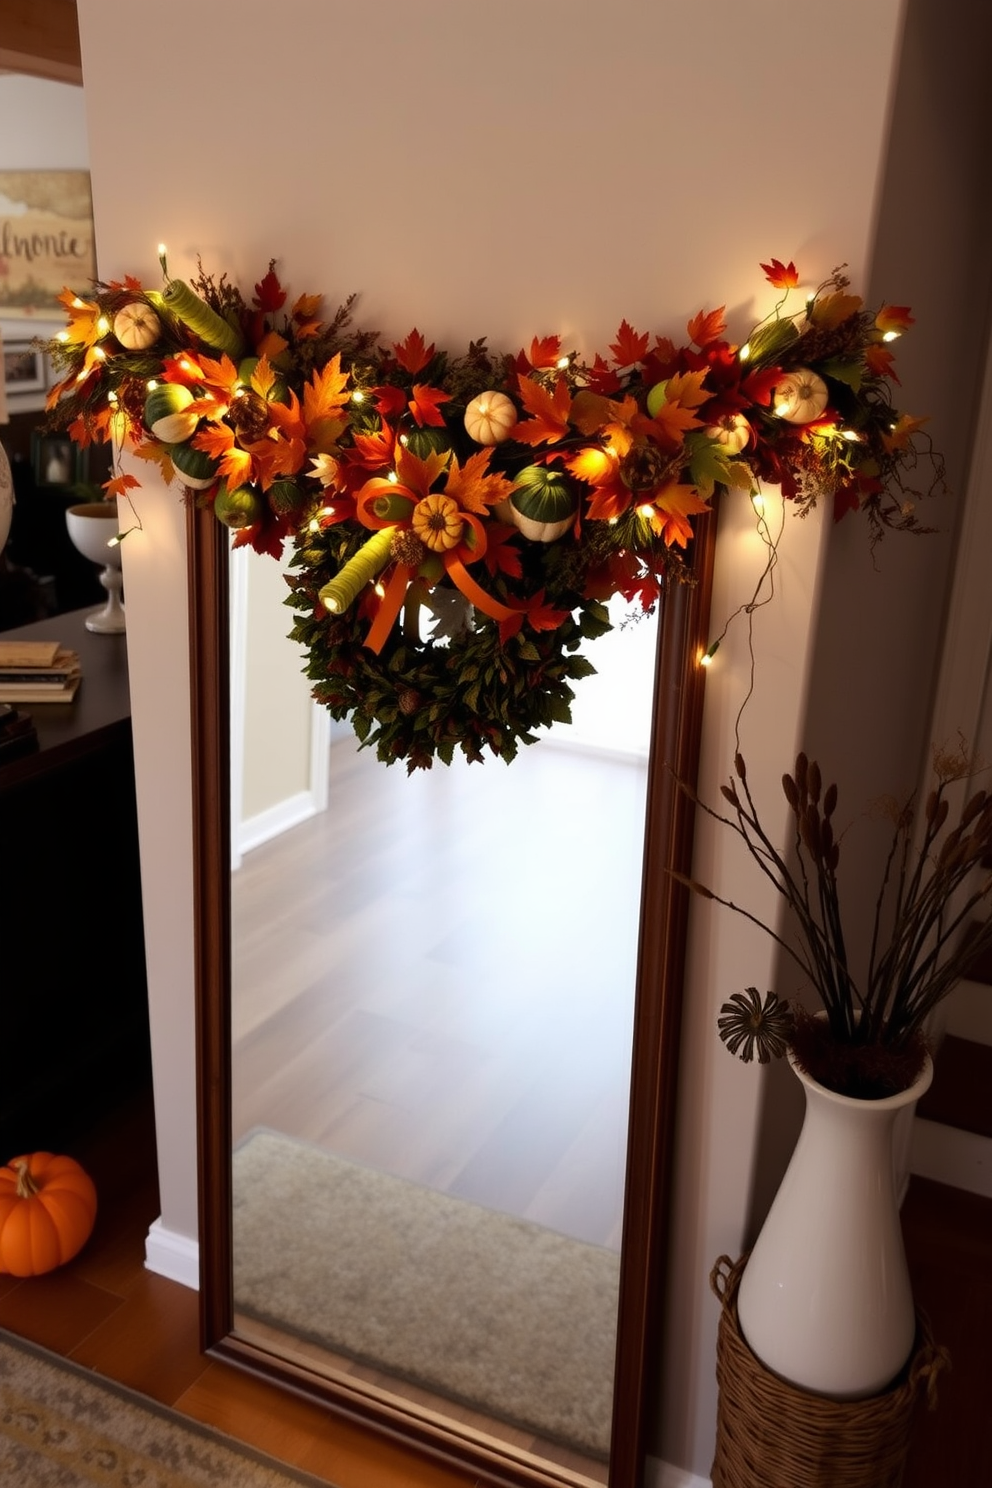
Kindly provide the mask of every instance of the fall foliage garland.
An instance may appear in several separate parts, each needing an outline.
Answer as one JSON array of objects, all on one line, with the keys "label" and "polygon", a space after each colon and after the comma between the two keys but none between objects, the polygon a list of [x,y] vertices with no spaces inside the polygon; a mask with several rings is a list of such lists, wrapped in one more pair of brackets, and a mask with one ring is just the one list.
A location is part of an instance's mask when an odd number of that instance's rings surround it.
[{"label": "fall foliage garland", "polygon": [[[328,322],[319,318],[320,296],[303,294],[289,307],[272,262],[249,302],[236,287],[201,271],[191,284],[169,279],[163,253],[164,290],[146,290],[136,278],[96,285],[89,299],[65,290],[68,326],[48,348],[62,377],[48,398],[53,421],[82,445],[111,438],[210,505],[242,543],[280,560],[292,540],[288,603],[297,612],[291,635],[305,646],[314,695],[388,763],[403,758],[411,771],[462,753],[476,761],[489,751],[509,761],[538,728],[570,719],[571,683],[596,670],[578,648],[611,628],[606,603],[615,594],[650,612],[666,584],[684,580],[694,521],[720,487],[747,497],[769,481],[803,512],[826,496],[838,517],[858,509],[876,542],[887,527],[923,532],[915,503],[942,483],[942,470],[916,420],[893,409],[891,338],[913,323],[907,308],[887,305],[872,316],[838,270],[795,310],[785,309],[800,280],[795,265],[774,259],[760,267],[782,298],[740,347],[727,340],[722,308],[692,317],[685,346],[622,323],[608,351],[587,362],[550,334],[514,356],[492,352],[483,338],[457,358],[435,348],[416,330],[389,346],[352,324],[353,295]],[[126,497],[140,482],[120,472],[107,483],[108,496]],[[922,456],[931,463],[924,492],[908,483]]]}]

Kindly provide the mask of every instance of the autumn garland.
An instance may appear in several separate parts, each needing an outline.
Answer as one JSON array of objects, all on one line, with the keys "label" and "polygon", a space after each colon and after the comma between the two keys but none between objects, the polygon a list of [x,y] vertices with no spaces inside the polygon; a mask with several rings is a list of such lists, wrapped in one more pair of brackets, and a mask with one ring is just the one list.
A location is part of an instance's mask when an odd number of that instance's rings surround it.
[{"label": "autumn garland", "polygon": [[[352,325],[352,296],[329,321],[319,319],[320,296],[302,295],[290,307],[271,263],[249,303],[235,286],[202,272],[191,284],[167,278],[163,291],[145,290],[136,278],[96,285],[90,299],[64,291],[70,324],[48,348],[63,378],[49,396],[52,420],[81,445],[113,438],[187,488],[238,533],[234,541],[281,560],[287,538],[293,542],[288,602],[297,612],[291,636],[305,646],[314,695],[388,763],[405,758],[408,770],[490,751],[509,761],[538,728],[570,719],[571,683],[595,670],[578,648],[611,628],[605,602],[617,593],[649,613],[665,584],[688,577],[684,553],[717,487],[754,495],[762,481],[777,484],[801,512],[828,497],[837,517],[859,509],[875,542],[887,527],[922,532],[915,504],[942,484],[941,466],[916,420],[893,409],[891,339],[913,322],[905,307],[885,306],[873,317],[838,270],[793,312],[785,308],[800,279],[793,263],[760,266],[782,298],[740,347],[727,341],[722,309],[693,316],[684,347],[622,323],[608,353],[587,363],[553,336],[535,339],[514,357],[491,352],[483,338],[457,358],[438,350],[416,330],[390,346]],[[108,494],[126,497],[140,483],[128,473],[107,482]],[[909,479],[922,457],[931,466],[925,490],[914,490]]]}]

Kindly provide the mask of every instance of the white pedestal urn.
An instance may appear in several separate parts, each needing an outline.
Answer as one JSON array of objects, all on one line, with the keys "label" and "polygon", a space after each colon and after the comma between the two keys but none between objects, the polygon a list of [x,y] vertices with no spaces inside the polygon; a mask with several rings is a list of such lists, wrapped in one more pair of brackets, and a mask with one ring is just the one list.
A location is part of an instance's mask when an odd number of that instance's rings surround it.
[{"label": "white pedestal urn", "polygon": [[801,1071],[790,1057],[790,1064],[806,1090],[806,1115],[796,1150],[742,1275],[737,1299],[740,1329],[751,1350],[769,1370],[803,1389],[838,1400],[864,1398],[884,1390],[908,1361],[914,1346],[916,1319],[901,1232],[893,1162],[893,1129],[899,1113],[919,1100],[932,1080],[930,1057],[915,1083],[902,1093],[878,1100],[858,1099],[836,1094]]}]

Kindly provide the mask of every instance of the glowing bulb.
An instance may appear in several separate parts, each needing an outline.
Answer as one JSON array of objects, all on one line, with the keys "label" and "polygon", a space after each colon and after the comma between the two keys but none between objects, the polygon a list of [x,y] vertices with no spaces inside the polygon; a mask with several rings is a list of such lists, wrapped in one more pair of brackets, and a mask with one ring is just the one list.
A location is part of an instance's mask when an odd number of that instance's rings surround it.
[{"label": "glowing bulb", "polygon": [[108,392],[108,403],[113,406],[118,405],[118,395],[113,391]]},{"label": "glowing bulb", "polygon": [[615,516],[608,518],[608,525],[616,525],[619,519]]},{"label": "glowing bulb", "polygon": [[765,500],[762,494],[759,492],[752,495],[751,500],[754,511],[760,516],[764,515],[765,509]]},{"label": "glowing bulb", "polygon": [[106,360],[106,352],[101,346],[93,346],[93,353],[94,357],[100,360]]},{"label": "glowing bulb", "polygon": [[889,330],[884,333],[882,338],[884,342],[888,342],[899,338],[900,332],[896,330]]},{"label": "glowing bulb", "polygon": [[85,302],[77,296],[72,300],[73,308],[80,309],[85,308]]},{"label": "glowing bulb", "polygon": [[402,433],[400,437],[400,442],[404,447],[408,447],[409,441],[408,435]]},{"label": "glowing bulb", "polygon": [[385,588],[381,581],[377,581],[374,586],[374,590],[376,594],[380,599],[384,597],[385,593]]},{"label": "glowing bulb", "polygon": [[561,370],[567,369],[570,364],[570,360],[568,356],[562,356],[557,363],[557,368]]},{"label": "glowing bulb", "polygon": [[164,258],[166,255],[166,245],[160,242],[157,247],[157,253],[160,258]]},{"label": "glowing bulb", "polygon": [[182,370],[188,374],[193,374],[196,370],[190,363],[189,361],[184,358],[180,363]]},{"label": "glowing bulb", "polygon": [[352,401],[360,404],[365,400],[365,396],[361,389],[356,388],[353,392],[352,397]]},{"label": "glowing bulb", "polygon": [[58,332],[56,339],[63,344],[69,342],[70,338],[69,332],[65,330]]},{"label": "glowing bulb", "polygon": [[860,436],[855,430],[846,429],[841,431],[842,437],[849,442],[860,442]]},{"label": "glowing bulb", "polygon": [[338,600],[332,597],[328,597],[323,601],[327,610],[336,614],[341,612],[341,606]]},{"label": "glowing bulb", "polygon": [[738,356],[740,361],[746,361],[749,359],[751,352],[750,343],[745,343],[739,350]]},{"label": "glowing bulb", "polygon": [[643,518],[648,519],[652,517],[654,513],[654,506],[650,503],[643,503],[638,508],[638,515]]},{"label": "glowing bulb", "polygon": [[390,483],[398,483],[398,476],[396,472],[391,470],[388,474],[387,478]]},{"label": "glowing bulb", "polygon": [[105,315],[101,315],[98,319],[96,324],[96,328],[99,335],[103,336],[108,334],[111,328],[111,324],[109,320]]},{"label": "glowing bulb", "polygon": [[774,411],[777,416],[784,417],[789,411],[790,407],[790,403],[786,401],[776,404]]},{"label": "glowing bulb", "polygon": [[320,524],[318,518],[314,516],[309,523],[308,530],[312,533],[317,533],[320,529]]},{"label": "glowing bulb", "polygon": [[157,379],[151,379],[147,381],[146,386],[147,390],[150,391],[154,390],[158,385]]},{"label": "glowing bulb", "polygon": [[705,668],[711,665],[720,644],[719,640],[712,643],[699,659],[699,664]]}]

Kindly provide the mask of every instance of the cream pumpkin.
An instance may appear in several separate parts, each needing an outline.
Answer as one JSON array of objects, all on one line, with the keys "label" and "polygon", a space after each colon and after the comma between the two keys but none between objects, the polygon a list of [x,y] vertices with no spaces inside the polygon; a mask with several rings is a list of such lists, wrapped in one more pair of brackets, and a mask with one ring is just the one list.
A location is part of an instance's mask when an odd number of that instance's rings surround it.
[{"label": "cream pumpkin", "polygon": [[707,437],[719,444],[725,454],[736,454],[741,452],[751,439],[751,427],[745,416],[739,413],[729,415],[705,429]]},{"label": "cream pumpkin", "polygon": [[810,369],[801,367],[794,370],[776,385],[774,396],[774,412],[786,421],[796,424],[807,424],[820,417],[826,408],[829,395],[827,385],[821,376]]},{"label": "cream pumpkin", "polygon": [[113,319],[113,333],[117,340],[126,350],[137,351],[144,350],[152,346],[160,337],[162,328],[160,319],[150,305],[143,301],[133,301],[121,308]]},{"label": "cream pumpkin", "polygon": [[471,438],[481,445],[490,446],[501,442],[508,437],[511,429],[518,422],[518,413],[511,399],[504,393],[497,391],[486,391],[474,398],[467,407],[464,417],[464,425]]}]

